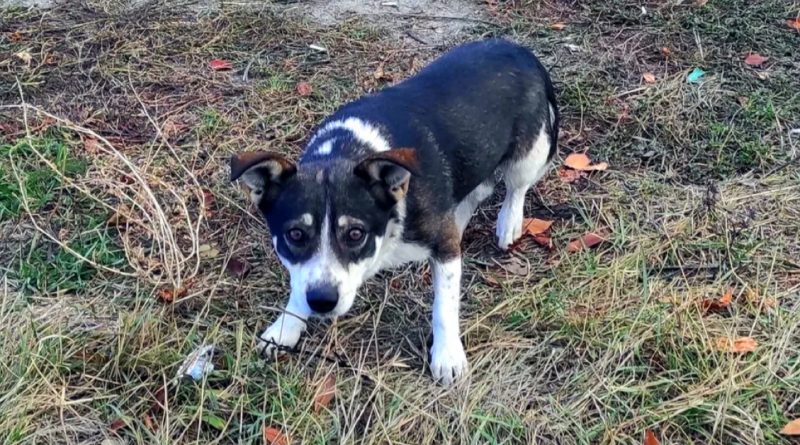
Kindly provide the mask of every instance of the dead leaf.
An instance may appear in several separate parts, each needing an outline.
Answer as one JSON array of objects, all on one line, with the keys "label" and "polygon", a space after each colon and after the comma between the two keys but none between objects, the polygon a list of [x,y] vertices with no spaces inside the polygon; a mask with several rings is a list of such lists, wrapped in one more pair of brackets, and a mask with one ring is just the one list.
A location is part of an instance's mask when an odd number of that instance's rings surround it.
[{"label": "dead leaf", "polygon": [[536,234],[533,238],[536,243],[548,249],[548,250],[552,250],[554,247],[552,240],[549,235],[541,234],[537,235]]},{"label": "dead leaf", "polygon": [[19,42],[23,40],[23,36],[22,35],[19,31],[14,31],[16,32],[9,33],[8,36],[9,41],[14,43]]},{"label": "dead leaf", "polygon": [[143,416],[143,421],[146,427],[151,431],[155,432],[157,429],[149,413],[145,413]]},{"label": "dead leaf", "polygon": [[89,154],[95,155],[99,153],[99,143],[95,138],[87,137],[83,140],[84,150]]},{"label": "dead leaf", "polygon": [[523,234],[527,233],[528,234],[533,236],[545,233],[553,225],[553,221],[548,220],[544,220],[536,218],[525,218],[523,221]]},{"label": "dead leaf", "polygon": [[214,247],[208,244],[203,244],[198,247],[198,254],[200,258],[211,259],[215,258],[219,255],[220,251]]},{"label": "dead leaf", "polygon": [[496,287],[500,287],[500,283],[494,276],[490,275],[483,275],[483,278],[485,282],[491,286]]},{"label": "dead leaf", "polygon": [[665,58],[669,58],[671,56],[672,52],[670,48],[666,47],[662,47],[661,49],[661,53]]},{"label": "dead leaf", "polygon": [[564,165],[575,170],[584,171],[605,170],[608,168],[608,164],[604,162],[592,165],[591,161],[586,154],[578,153],[571,153],[565,160]]},{"label": "dead leaf", "polygon": [[788,423],[781,429],[780,433],[784,435],[795,436],[800,436],[800,417]]},{"label": "dead leaf", "polygon": [[509,258],[504,260],[499,263],[502,268],[507,272],[513,275],[521,276],[525,276],[529,275],[530,269],[530,264],[525,260],[515,256],[510,256]]},{"label": "dead leaf", "polygon": [[202,189],[202,212],[206,218],[213,216],[213,212],[212,208],[215,202],[215,196],[210,190],[206,189]]},{"label": "dead leaf", "polygon": [[591,232],[586,234],[579,238],[572,241],[568,244],[567,251],[571,253],[577,252],[586,248],[590,248],[595,246],[607,240],[602,236],[593,232]]},{"label": "dead leaf", "polygon": [[748,288],[745,294],[746,298],[748,302],[755,306],[761,306],[768,310],[776,308],[778,304],[777,300],[773,298],[760,296],[755,290]]},{"label": "dead leaf", "polygon": [[214,71],[218,71],[229,70],[233,68],[232,64],[230,61],[219,59],[214,59],[209,62],[209,67]]},{"label": "dead leaf", "polygon": [[769,60],[769,58],[762,56],[757,53],[751,53],[745,58],[744,63],[750,66],[759,66]]},{"label": "dead leaf", "polygon": [[800,17],[796,18],[787,20],[786,22],[789,27],[796,30],[800,30]]},{"label": "dead leaf", "polygon": [[585,173],[582,171],[575,170],[563,167],[557,170],[557,174],[562,181],[568,183],[572,183],[576,181],[585,176]]},{"label": "dead leaf", "polygon": [[740,337],[735,339],[731,339],[726,337],[720,337],[715,339],[714,343],[715,349],[726,352],[738,353],[753,352],[757,346],[756,340],[751,337]]},{"label": "dead leaf", "polygon": [[188,291],[187,287],[176,288],[178,289],[170,288],[164,288],[158,291],[158,297],[162,302],[169,303],[174,302],[174,300],[185,296]]},{"label": "dead leaf", "polygon": [[318,388],[317,393],[314,399],[314,410],[315,414],[319,414],[321,411],[329,406],[335,395],[336,385],[336,375],[331,373],[326,377]]},{"label": "dead leaf", "polygon": [[265,445],[289,445],[289,438],[279,429],[272,427],[264,426],[263,431],[263,437]]},{"label": "dead leaf", "polygon": [[557,22],[559,23],[554,23],[550,25],[550,28],[554,30],[560,31],[564,29],[566,26],[566,24],[561,22]]},{"label": "dead leaf", "polygon": [[32,59],[32,55],[26,50],[24,50],[19,52],[15,53],[15,56],[27,64],[31,64],[30,63]]},{"label": "dead leaf", "polygon": [[45,58],[44,60],[44,64],[49,65],[53,65],[57,64],[59,59],[57,55],[52,54],[48,54]]},{"label": "dead leaf", "polygon": [[719,299],[704,299],[701,304],[702,309],[704,313],[721,311],[727,308],[730,304],[732,302],[733,294],[732,290],[728,289]]},{"label": "dead leaf", "polygon": [[296,86],[296,90],[299,95],[304,97],[309,96],[313,93],[313,88],[311,84],[307,82],[299,82]]},{"label": "dead leaf", "polygon": [[249,274],[251,270],[250,264],[245,260],[241,258],[237,257],[232,257],[228,262],[226,266],[226,271],[233,277],[241,280],[246,278]]},{"label": "dead leaf", "polygon": [[651,84],[656,82],[656,77],[653,73],[649,72],[647,72],[643,74],[643,78],[645,82]]},{"label": "dead leaf", "polygon": [[645,434],[645,436],[643,444],[646,445],[660,445],[660,441],[657,438],[653,431],[649,429],[646,429]]},{"label": "dead leaf", "polygon": [[379,81],[392,81],[393,77],[385,72],[385,66],[384,62],[380,62],[373,75],[374,78]]},{"label": "dead leaf", "polygon": [[109,426],[109,431],[112,432],[116,432],[127,426],[126,422],[121,418],[116,418],[118,419],[113,420]]}]

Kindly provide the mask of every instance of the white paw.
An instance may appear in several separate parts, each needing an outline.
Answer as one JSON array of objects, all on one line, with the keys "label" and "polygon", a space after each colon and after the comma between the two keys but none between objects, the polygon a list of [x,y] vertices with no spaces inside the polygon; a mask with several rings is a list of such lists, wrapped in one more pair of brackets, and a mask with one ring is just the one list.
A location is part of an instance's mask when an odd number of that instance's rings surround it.
[{"label": "white paw", "polygon": [[517,218],[508,214],[512,212],[508,212],[504,206],[500,212],[497,223],[496,233],[498,241],[498,246],[504,251],[508,250],[510,246],[520,238],[522,234],[522,222],[521,218]]},{"label": "white paw", "polygon": [[291,348],[295,347],[305,329],[305,323],[290,316],[281,316],[257,338],[257,350],[264,356],[270,358],[277,355],[281,348]]},{"label": "white paw", "polygon": [[434,336],[434,341],[431,350],[431,371],[434,379],[445,386],[449,386],[456,380],[466,373],[468,369],[468,362],[461,342],[458,338],[450,339],[443,339],[439,342]]}]

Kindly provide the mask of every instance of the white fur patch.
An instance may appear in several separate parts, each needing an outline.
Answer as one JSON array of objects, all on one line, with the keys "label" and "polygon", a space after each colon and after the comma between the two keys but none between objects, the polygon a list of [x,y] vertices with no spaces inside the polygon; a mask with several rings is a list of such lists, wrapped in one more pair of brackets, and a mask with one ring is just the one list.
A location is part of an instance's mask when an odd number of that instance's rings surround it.
[{"label": "white fur patch", "polygon": [[456,224],[460,233],[463,233],[478,206],[494,192],[494,179],[482,183],[471,192],[459,203],[454,212]]},{"label": "white fur patch", "polygon": [[321,143],[316,152],[319,155],[327,155],[331,153],[333,146],[333,145],[335,138],[334,138]]},{"label": "white fur patch", "polygon": [[550,148],[550,139],[544,123],[530,151],[521,159],[507,166],[505,170],[506,195],[498,217],[496,232],[498,240],[498,246],[505,251],[522,235],[522,227],[525,196],[528,189],[544,175],[548,167],[548,156]]},{"label": "white fur patch", "polygon": [[[391,148],[387,140],[383,137],[378,129],[362,119],[354,117],[350,117],[342,121],[340,120],[330,122],[318,131],[308,144],[310,145],[315,143],[317,139],[329,132],[336,129],[344,129],[350,131],[356,139],[372,148],[373,150],[378,152],[387,151]],[[320,151],[322,147],[317,152],[321,154]]]},{"label": "white fur patch", "polygon": [[433,315],[433,344],[431,350],[431,370],[434,378],[446,385],[450,385],[467,370],[468,366],[466,356],[460,338],[459,316],[460,296],[461,258],[459,257],[442,263],[432,260],[432,267],[434,294]]},{"label": "white fur patch", "polygon": [[306,225],[310,225],[309,226],[313,224],[313,217],[310,213],[306,213],[302,215],[301,216],[301,222]]}]

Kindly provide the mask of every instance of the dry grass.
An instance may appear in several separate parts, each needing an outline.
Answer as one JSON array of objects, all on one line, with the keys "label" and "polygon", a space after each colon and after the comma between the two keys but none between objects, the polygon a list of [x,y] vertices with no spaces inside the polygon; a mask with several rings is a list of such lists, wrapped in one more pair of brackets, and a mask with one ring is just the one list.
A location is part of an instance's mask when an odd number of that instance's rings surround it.
[{"label": "dry grass", "polygon": [[[265,363],[252,350],[254,334],[276,316],[286,296],[287,278],[273,257],[263,223],[245,205],[244,195],[227,183],[226,161],[233,151],[261,148],[297,155],[311,126],[341,103],[384,84],[374,74],[379,65],[394,80],[408,76],[442,48],[406,46],[354,19],[329,29],[283,19],[267,11],[225,6],[211,12],[172,3],[87,2],[42,12],[0,9],[0,256],[4,259],[0,306],[0,439],[5,443],[260,443],[263,426],[279,427],[297,443],[604,443],[641,443],[645,429],[652,429],[663,443],[754,444],[787,442],[778,432],[787,420],[800,416],[800,224],[800,172],[793,161],[800,144],[788,131],[800,127],[800,105],[795,56],[798,34],[780,25],[799,8],[781,1],[647,4],[613,0],[606,2],[489,2],[493,25],[480,23],[472,35],[507,35],[530,44],[554,70],[565,117],[562,153],[588,150],[592,157],[611,161],[612,169],[568,185],[550,174],[530,199],[527,215],[554,220],[552,252],[528,242],[508,256],[497,251],[492,238],[498,203],[483,207],[467,232],[462,326],[472,373],[464,384],[445,390],[432,383],[426,370],[430,298],[427,266],[410,266],[370,281],[351,315],[331,324],[313,323],[298,352],[277,363]],[[215,371],[200,383],[174,380],[183,358],[202,344],[216,344]],[[566,242],[589,230],[609,232],[610,240],[593,250],[567,254]],[[716,352],[717,337],[752,336],[759,344],[752,354]],[[317,413],[312,400],[328,374],[336,375],[336,397],[328,409]],[[719,296],[732,288],[734,300],[725,310],[705,314],[701,301]],[[751,49],[772,58],[767,67],[755,71],[739,61]],[[226,273],[226,264],[235,257],[254,266],[243,280]],[[696,65],[709,72],[701,85],[686,84],[684,75]],[[206,64],[215,57],[233,61],[233,72],[211,72]],[[300,80],[314,85],[311,97],[299,97],[293,89]],[[658,83],[649,86],[640,81],[642,72],[657,73]],[[559,20],[569,23],[563,32],[548,27]]]}]

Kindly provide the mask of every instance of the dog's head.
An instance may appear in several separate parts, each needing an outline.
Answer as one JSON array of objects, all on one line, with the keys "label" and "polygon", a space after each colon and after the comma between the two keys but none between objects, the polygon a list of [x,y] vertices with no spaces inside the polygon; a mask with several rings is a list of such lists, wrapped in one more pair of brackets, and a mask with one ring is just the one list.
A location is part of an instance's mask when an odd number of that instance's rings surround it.
[{"label": "dog's head", "polygon": [[384,241],[393,234],[404,215],[404,202],[411,178],[418,168],[415,153],[410,149],[394,149],[373,154],[356,161],[345,159],[329,159],[296,165],[279,155],[265,152],[250,152],[237,155],[231,159],[231,181],[240,179],[250,188],[252,200],[267,221],[275,250],[291,277],[292,299],[303,296],[312,312],[321,315],[341,315],[351,308],[358,288],[374,268]]}]

